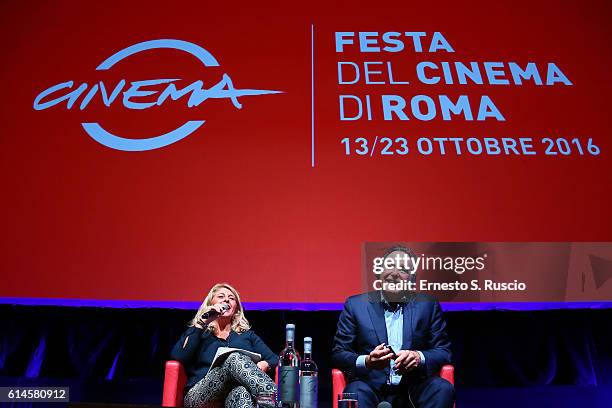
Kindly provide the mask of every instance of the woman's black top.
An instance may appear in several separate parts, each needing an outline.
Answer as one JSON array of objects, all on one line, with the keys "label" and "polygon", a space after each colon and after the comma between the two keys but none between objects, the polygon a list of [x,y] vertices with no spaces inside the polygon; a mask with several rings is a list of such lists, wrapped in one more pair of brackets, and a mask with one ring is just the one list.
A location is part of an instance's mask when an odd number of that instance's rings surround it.
[{"label": "woman's black top", "polygon": [[[216,337],[212,332],[199,329],[195,327],[189,327],[182,335],[171,351],[171,358],[179,361],[184,365],[188,379],[185,389],[189,389],[205,376],[209,370],[216,352],[219,347],[228,347],[244,349],[261,354],[263,359],[273,368],[278,364],[278,356],[272,352],[268,346],[251,330],[241,333],[231,331],[226,340]],[[184,343],[188,337],[187,344]]]}]

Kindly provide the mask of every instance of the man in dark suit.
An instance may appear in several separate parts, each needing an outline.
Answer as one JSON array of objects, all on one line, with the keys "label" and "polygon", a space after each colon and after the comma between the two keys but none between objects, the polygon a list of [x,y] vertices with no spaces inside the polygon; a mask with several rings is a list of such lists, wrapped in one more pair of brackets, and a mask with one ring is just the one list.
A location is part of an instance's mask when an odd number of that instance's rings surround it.
[{"label": "man in dark suit", "polygon": [[[393,407],[438,408],[452,408],[454,399],[454,388],[449,382],[437,376],[442,365],[450,363],[451,356],[449,339],[445,331],[445,323],[439,303],[433,297],[410,290],[389,290],[390,283],[415,282],[414,270],[398,265],[390,266],[388,262],[380,277],[381,283],[386,283],[385,289],[349,297],[340,316],[332,352],[332,364],[346,373],[350,381],[344,391],[357,393],[360,408],[374,408],[382,401],[392,402]],[[414,259],[414,254],[406,247],[393,247],[386,252],[385,259],[407,254],[409,259]]]}]

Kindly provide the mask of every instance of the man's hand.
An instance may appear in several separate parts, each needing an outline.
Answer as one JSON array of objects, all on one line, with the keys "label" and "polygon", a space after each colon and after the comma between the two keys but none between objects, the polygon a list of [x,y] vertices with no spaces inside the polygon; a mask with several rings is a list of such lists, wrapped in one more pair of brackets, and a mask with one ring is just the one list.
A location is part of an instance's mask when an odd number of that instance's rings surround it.
[{"label": "man's hand", "polygon": [[370,369],[381,370],[388,366],[390,361],[393,357],[393,353],[387,348],[382,344],[377,346],[374,350],[372,350],[368,356],[366,356],[365,362],[366,368]]},{"label": "man's hand", "polygon": [[420,355],[416,351],[410,350],[402,350],[397,353],[398,357],[395,359],[395,363],[394,368],[401,374],[406,373],[417,367],[421,363]]},{"label": "man's hand", "polygon": [[262,360],[257,363],[257,366],[261,371],[266,372],[268,371],[270,367],[267,361]]}]

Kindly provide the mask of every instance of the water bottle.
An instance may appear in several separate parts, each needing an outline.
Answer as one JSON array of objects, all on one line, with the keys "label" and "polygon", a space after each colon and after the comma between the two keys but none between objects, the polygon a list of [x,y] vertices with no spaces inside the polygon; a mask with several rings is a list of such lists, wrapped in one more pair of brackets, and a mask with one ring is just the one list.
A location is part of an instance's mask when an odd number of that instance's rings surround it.
[{"label": "water bottle", "polygon": [[316,364],[312,359],[312,337],[304,337],[304,356],[300,366],[300,408],[317,408],[318,392],[318,369]]},{"label": "water bottle", "polygon": [[299,408],[299,380],[300,358],[299,354],[295,349],[294,345],[295,331],[295,324],[286,324],[286,345],[279,357],[279,373],[280,377],[279,384],[279,399],[281,407],[286,408]]}]

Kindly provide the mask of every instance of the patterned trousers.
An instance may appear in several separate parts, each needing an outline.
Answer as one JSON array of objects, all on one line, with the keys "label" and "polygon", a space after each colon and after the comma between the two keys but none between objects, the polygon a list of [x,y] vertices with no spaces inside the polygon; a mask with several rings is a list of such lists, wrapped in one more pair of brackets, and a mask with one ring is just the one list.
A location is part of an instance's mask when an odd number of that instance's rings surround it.
[{"label": "patterned trousers", "polygon": [[262,392],[277,392],[277,386],[268,375],[261,371],[250,358],[238,352],[234,352],[229,355],[221,366],[213,368],[207,375],[190,389],[184,399],[184,406],[192,408],[216,408],[220,407],[231,408],[257,408],[255,397]]}]

